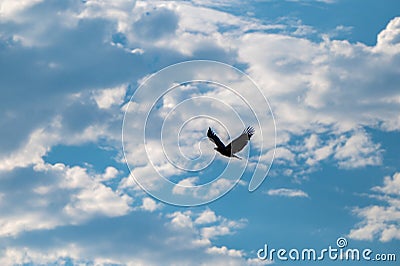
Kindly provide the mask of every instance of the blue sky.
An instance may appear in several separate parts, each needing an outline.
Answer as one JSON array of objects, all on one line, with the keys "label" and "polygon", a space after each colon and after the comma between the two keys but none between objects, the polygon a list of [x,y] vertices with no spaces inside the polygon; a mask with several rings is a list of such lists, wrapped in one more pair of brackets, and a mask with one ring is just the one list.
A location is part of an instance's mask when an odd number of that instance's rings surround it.
[{"label": "blue sky", "polygon": [[[25,1],[3,0],[0,4],[0,265],[248,265],[285,264],[366,265],[363,261],[284,262],[276,258],[272,261],[260,261],[256,252],[266,244],[273,249],[335,248],[338,237],[346,237],[349,248],[370,249],[375,253],[394,253],[400,260],[400,156],[398,152],[400,135],[400,5],[398,1],[346,1],[342,0],[310,1],[142,1],[73,0],[61,1],[43,0]],[[223,86],[187,84],[160,98],[146,132],[146,146],[142,141],[142,118],[148,106],[148,97],[159,97],[161,92],[148,87],[144,95],[138,98],[138,86],[154,73],[173,64],[195,59],[216,61],[236,67],[251,77],[268,99],[275,118],[276,140],[270,112],[255,90],[244,80],[234,79],[223,69],[180,69],[180,74],[225,81],[238,88],[260,121],[258,126],[243,102]],[[144,192],[130,176],[130,170],[151,188],[161,188],[153,167],[169,180],[188,186],[198,185],[213,180],[228,163],[227,159],[213,152],[213,145],[204,137],[210,124],[226,142],[244,129],[229,108],[234,108],[243,123],[255,125],[256,133],[249,148],[239,154],[248,160],[232,162],[233,171],[245,169],[240,181],[223,177],[206,191],[187,191],[173,185],[170,194],[178,199],[200,199],[207,201],[234,186],[229,192],[216,200],[199,206],[183,207],[167,204]],[[178,171],[162,152],[169,152],[173,162],[182,162],[177,146],[192,159],[202,152],[198,163],[184,161],[184,166],[195,168],[211,162],[206,170],[194,172]],[[268,176],[257,190],[249,192],[248,187],[257,159],[263,168],[271,166]],[[128,115],[127,131],[132,138],[124,140],[125,159],[121,143],[122,123],[126,110]],[[163,121],[167,127],[162,140],[165,149],[160,148],[160,126]],[[368,262],[372,264],[395,265],[399,262]],[[178,140],[175,129],[181,126],[182,134]],[[275,160],[270,165],[276,141]],[[205,118],[200,115],[215,116],[215,120]],[[146,148],[153,151],[149,160]]]}]

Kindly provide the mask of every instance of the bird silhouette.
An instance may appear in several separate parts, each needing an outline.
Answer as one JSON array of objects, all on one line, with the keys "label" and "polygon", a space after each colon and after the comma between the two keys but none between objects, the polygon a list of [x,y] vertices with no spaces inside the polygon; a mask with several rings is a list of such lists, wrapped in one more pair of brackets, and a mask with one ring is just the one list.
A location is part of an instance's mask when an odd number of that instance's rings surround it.
[{"label": "bird silhouette", "polygon": [[226,146],[223,143],[215,133],[209,126],[209,128],[207,132],[207,137],[213,142],[214,142],[217,147],[213,149],[217,151],[221,154],[227,157],[232,157],[240,159],[243,159],[234,154],[242,150],[247,144],[250,139],[254,134],[255,132],[254,128],[249,126],[244,130],[240,136],[239,136]]}]

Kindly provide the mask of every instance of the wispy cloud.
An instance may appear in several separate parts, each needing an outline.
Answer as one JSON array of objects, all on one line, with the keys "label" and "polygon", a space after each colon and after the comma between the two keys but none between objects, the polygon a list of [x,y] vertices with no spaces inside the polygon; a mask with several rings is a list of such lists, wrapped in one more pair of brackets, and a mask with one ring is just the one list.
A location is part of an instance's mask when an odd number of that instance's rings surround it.
[{"label": "wispy cloud", "polygon": [[301,190],[297,189],[280,188],[278,189],[270,189],[265,193],[271,196],[275,196],[292,197],[303,197],[308,198],[309,196],[307,193]]}]

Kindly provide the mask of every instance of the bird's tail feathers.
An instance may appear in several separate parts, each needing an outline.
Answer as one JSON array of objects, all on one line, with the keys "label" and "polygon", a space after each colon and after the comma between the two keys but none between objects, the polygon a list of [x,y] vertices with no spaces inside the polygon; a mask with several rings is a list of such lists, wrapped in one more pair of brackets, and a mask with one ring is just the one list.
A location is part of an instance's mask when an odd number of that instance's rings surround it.
[{"label": "bird's tail feathers", "polygon": [[232,157],[242,160],[242,158],[237,156],[238,155],[233,154]]}]

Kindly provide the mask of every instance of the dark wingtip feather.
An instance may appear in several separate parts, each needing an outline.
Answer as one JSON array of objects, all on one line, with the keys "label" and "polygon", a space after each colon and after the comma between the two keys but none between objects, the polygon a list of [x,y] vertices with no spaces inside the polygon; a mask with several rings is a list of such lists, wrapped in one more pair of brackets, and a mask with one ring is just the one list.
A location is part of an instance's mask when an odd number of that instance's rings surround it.
[{"label": "dark wingtip feather", "polygon": [[245,131],[245,132],[248,136],[249,139],[254,135],[255,131],[253,127],[249,126],[248,126]]},{"label": "dark wingtip feather", "polygon": [[210,137],[213,135],[213,132],[209,126],[207,133],[207,136]]}]

